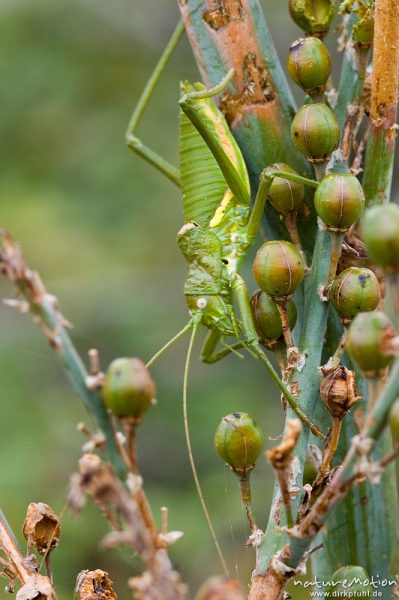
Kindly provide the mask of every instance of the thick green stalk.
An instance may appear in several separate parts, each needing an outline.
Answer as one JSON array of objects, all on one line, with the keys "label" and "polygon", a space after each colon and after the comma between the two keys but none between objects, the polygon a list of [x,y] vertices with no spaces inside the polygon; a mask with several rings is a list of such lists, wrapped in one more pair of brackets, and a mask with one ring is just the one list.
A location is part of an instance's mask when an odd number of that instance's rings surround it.
[{"label": "thick green stalk", "polygon": [[[306,516],[298,526],[294,528],[285,547],[279,557],[278,568],[275,563],[270,564],[265,574],[255,577],[249,598],[255,600],[255,598],[268,598],[268,600],[278,600],[284,588],[285,584],[301,563],[305,554],[310,548],[318,533],[324,525],[328,516],[337,504],[349,493],[353,479],[355,466],[358,460],[359,456],[376,458],[374,451],[375,443],[382,436],[388,420],[391,407],[399,395],[399,359],[396,359],[387,384],[379,400],[372,411],[364,427],[360,436],[353,440],[341,467]],[[391,598],[391,590],[389,585],[379,590],[384,600]],[[365,474],[370,473],[370,468],[363,465]],[[262,590],[267,591],[267,595],[259,595]]]},{"label": "thick green stalk", "polygon": [[[298,401],[304,412],[310,417],[314,414],[319,391],[320,377],[318,367],[320,366],[323,345],[314,342],[318,339],[322,340],[327,325],[328,303],[320,300],[319,290],[327,281],[330,265],[330,258],[331,236],[327,231],[319,231],[317,235],[312,266],[307,278],[305,290],[305,315],[302,325],[302,331],[299,344],[299,349],[305,360],[302,370],[295,373],[292,379],[291,390],[298,390]],[[277,513],[279,509],[281,496],[278,484],[276,484],[268,525],[261,544],[257,550],[257,559],[255,576],[264,575],[267,570],[270,560],[275,553],[285,542],[286,536],[279,526],[285,523],[278,521]],[[303,469],[309,437],[309,430],[304,428],[299,438],[295,451],[295,485],[302,490],[302,481]],[[292,508],[295,515],[302,498],[299,493],[292,501]],[[287,407],[286,424],[289,419],[295,418],[293,411]]]},{"label": "thick green stalk", "polygon": [[399,74],[399,5],[397,0],[378,0],[375,5],[375,23],[371,102],[370,117],[371,124],[368,140],[363,185],[366,197],[367,204],[371,205],[389,201],[395,148],[398,82]]},{"label": "thick green stalk", "polygon": [[[290,128],[295,109],[295,104],[275,49],[258,0],[225,1],[222,8],[215,8],[215,3],[210,0],[179,0],[180,9],[186,29],[202,78],[207,86],[213,86],[219,83],[230,69],[234,69],[235,77],[220,99],[220,106],[243,153],[254,190],[258,187],[260,173],[267,166],[276,162],[286,162],[304,176],[312,177],[310,165],[292,144]],[[286,235],[277,215],[269,205],[266,212],[268,218],[265,227],[269,237]],[[310,236],[308,226],[306,239],[310,248],[314,240],[314,220]]]},{"label": "thick green stalk", "polygon": [[[391,466],[384,471],[380,485],[372,485],[368,483],[352,488],[339,506],[333,509],[326,522],[326,527],[322,536],[323,548],[312,557],[312,570],[318,578],[329,578],[340,567],[346,564],[355,564],[363,567],[371,575],[383,577],[391,576],[397,571],[399,558],[397,552],[399,537],[399,524],[396,506],[398,502],[396,486],[395,469]],[[356,371],[356,385],[363,399],[344,419],[338,448],[333,465],[338,465],[342,462],[350,446],[353,436],[358,433],[354,418],[354,411],[360,409],[364,411],[367,405],[367,381]],[[325,363],[334,351],[342,332],[342,328],[337,314],[331,309],[328,326],[328,334],[323,355]],[[377,444],[374,453],[375,459],[392,451],[390,436],[385,434]],[[321,403],[315,415],[316,422],[323,424],[323,429],[327,430],[331,425],[331,418]],[[353,369],[345,354],[341,363]],[[319,443],[314,438],[311,443]]]}]

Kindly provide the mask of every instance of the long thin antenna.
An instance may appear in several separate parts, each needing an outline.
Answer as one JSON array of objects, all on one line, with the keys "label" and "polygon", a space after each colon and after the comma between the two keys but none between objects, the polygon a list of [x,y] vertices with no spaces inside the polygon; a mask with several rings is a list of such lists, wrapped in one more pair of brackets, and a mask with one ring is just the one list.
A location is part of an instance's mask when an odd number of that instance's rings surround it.
[{"label": "long thin antenna", "polygon": [[187,354],[184,372],[183,391],[183,406],[184,424],[186,440],[190,462],[194,480],[199,498],[205,517],[207,524],[224,572],[227,577],[230,577],[229,570],[220,546],[216,536],[204,498],[197,471],[193,455],[188,422],[188,407],[187,398],[188,376],[192,351],[199,324],[199,320],[194,320],[192,326],[192,332],[188,349]]},{"label": "long thin antenna", "polygon": [[172,338],[154,354],[152,358],[147,362],[146,367],[149,368],[159,357],[179,339],[193,326],[193,320],[191,319],[180,332],[179,332]]}]

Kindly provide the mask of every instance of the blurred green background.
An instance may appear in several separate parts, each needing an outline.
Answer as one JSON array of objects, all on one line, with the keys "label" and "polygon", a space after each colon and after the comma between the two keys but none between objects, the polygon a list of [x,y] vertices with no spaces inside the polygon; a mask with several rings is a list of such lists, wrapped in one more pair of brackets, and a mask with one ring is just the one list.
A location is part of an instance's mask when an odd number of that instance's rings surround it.
[{"label": "blurred green background", "polygon": [[[99,349],[103,369],[115,356],[134,355],[148,358],[188,321],[182,289],[187,268],[174,241],[182,219],[179,195],[173,185],[131,153],[125,146],[124,133],[131,111],[178,18],[175,0],[68,0],[0,0],[2,31],[0,39],[1,225],[21,242],[30,264],[39,270],[49,291],[59,296],[62,311],[74,324],[73,339],[84,356],[91,346]],[[1,305],[0,312],[1,452],[0,503],[19,539],[27,505],[32,501],[45,501],[58,513],[64,504],[70,475],[74,472],[84,439],[75,429],[80,420],[90,421],[51,352],[30,318]],[[193,444],[207,501],[232,572],[246,585],[255,562],[252,550],[245,550],[246,524],[240,505],[236,481],[213,451],[213,431],[222,416],[236,410],[248,411],[262,424],[268,448],[281,431],[282,415],[278,397],[260,365],[249,357],[242,361],[233,356],[214,366],[204,366],[195,358],[190,377],[190,416]],[[159,402],[146,419],[139,436],[139,453],[145,486],[158,519],[160,506],[169,506],[171,528],[184,530],[185,536],[170,550],[174,561],[193,592],[207,576],[220,571],[195,492],[184,443],[181,402],[182,370],[188,339],[181,341],[154,366]],[[62,540],[53,560],[59,600],[70,599],[79,570],[101,568],[108,571],[121,598],[130,597],[125,581],[141,567],[128,552],[99,551],[99,543],[108,526],[89,503],[80,516],[64,515]],[[145,116],[138,134],[171,161],[177,161],[177,115],[178,79],[198,77],[188,44],[183,40]],[[282,58],[299,31],[289,20],[285,4],[268,1],[263,1],[272,31],[284,32],[284,39],[276,39]],[[260,527],[266,524],[274,477],[262,459],[253,476],[255,507]],[[1,279],[0,298],[12,297],[15,291]],[[247,265],[248,285],[254,287]],[[9,597],[1,587],[0,598]]]}]

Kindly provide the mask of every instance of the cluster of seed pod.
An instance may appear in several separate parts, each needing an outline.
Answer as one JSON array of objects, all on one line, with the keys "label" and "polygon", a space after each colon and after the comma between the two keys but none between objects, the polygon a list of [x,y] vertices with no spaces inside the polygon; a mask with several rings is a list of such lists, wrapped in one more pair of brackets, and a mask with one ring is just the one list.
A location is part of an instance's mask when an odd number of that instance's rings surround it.
[{"label": "cluster of seed pod", "polygon": [[[399,296],[397,278],[399,271],[399,207],[394,204],[373,207],[365,211],[365,196],[359,180],[349,172],[325,173],[327,165],[340,140],[340,129],[334,113],[325,99],[331,68],[330,54],[322,41],[333,15],[333,2],[322,0],[312,3],[290,0],[290,13],[296,23],[304,29],[306,36],[295,41],[289,51],[287,66],[290,77],[307,94],[308,99],[294,116],[291,130],[293,143],[314,166],[319,184],[314,195],[314,207],[319,220],[319,227],[331,234],[331,266],[324,297],[329,300],[341,319],[344,330],[341,352],[325,371],[321,392],[325,405],[336,421],[340,421],[358,398],[353,372],[340,365],[341,353],[346,349],[351,358],[365,377],[374,379],[382,376],[398,349],[398,338],[396,330],[386,314],[380,310],[382,301],[381,287],[377,275],[382,271],[392,286],[392,294],[399,308]],[[275,178],[269,192],[269,201],[285,223],[293,243],[282,241],[266,242],[258,251],[253,266],[254,277],[260,289],[253,296],[251,302],[254,319],[260,340],[272,350],[283,335],[286,343],[290,348],[290,338],[285,332],[295,325],[296,311],[291,298],[306,273],[298,233],[291,227],[304,200],[304,189],[302,184],[284,178],[284,173],[295,173],[291,167],[283,164],[274,164],[269,169],[283,171],[282,176]],[[349,230],[361,235],[368,257],[367,265],[351,266],[337,271],[342,242]],[[372,38],[369,16],[365,13],[354,32],[354,44],[359,48],[369,48]]]}]

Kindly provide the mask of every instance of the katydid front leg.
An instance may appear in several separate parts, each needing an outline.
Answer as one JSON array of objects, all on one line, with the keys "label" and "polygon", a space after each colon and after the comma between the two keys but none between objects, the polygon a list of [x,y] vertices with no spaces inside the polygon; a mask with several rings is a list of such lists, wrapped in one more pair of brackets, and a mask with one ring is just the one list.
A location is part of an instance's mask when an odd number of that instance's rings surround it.
[{"label": "katydid front leg", "polygon": [[246,336],[246,345],[265,366],[271,377],[286,399],[291,408],[297,415],[299,419],[309,427],[313,434],[323,440],[324,436],[312,419],[306,415],[300,406],[298,400],[290,391],[282,381],[264,352],[258,338],[252,315],[248,291],[244,281],[238,274],[232,284],[232,288],[240,311],[242,327]]},{"label": "katydid front leg", "polygon": [[142,142],[135,134],[136,129],[149,102],[153,94],[158,82],[185,30],[184,25],[181,20],[176,28],[147,83],[140,97],[131,117],[126,133],[126,140],[127,144],[130,149],[156,168],[180,188],[180,175],[178,169]]}]

